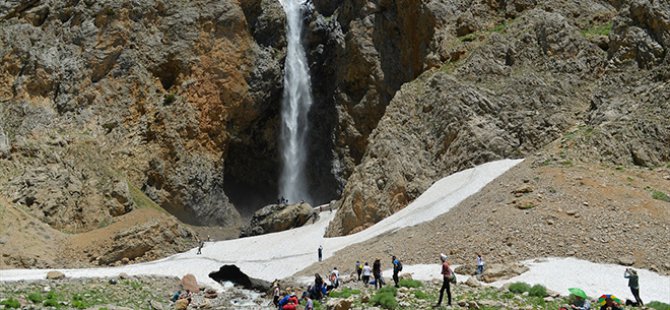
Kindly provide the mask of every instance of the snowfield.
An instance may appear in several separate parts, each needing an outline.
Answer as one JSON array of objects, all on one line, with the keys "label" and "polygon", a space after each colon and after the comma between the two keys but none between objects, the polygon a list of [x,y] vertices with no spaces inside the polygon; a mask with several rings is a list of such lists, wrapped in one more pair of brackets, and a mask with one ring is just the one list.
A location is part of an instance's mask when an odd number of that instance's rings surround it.
[{"label": "snowfield", "polygon": [[[520,162],[522,160],[501,160],[484,164],[446,177],[433,184],[427,191],[405,208],[363,231],[352,235],[333,238],[323,238],[326,228],[336,212],[322,212],[319,220],[315,223],[287,231],[239,239],[216,242],[207,242],[202,250],[202,255],[196,255],[197,248],[152,262],[125,266],[99,268],[39,270],[17,269],[0,271],[0,281],[36,280],[45,278],[48,271],[57,270],[72,278],[93,277],[113,277],[123,272],[129,275],[160,275],[181,277],[188,273],[194,274],[199,281],[218,289],[224,289],[221,285],[208,277],[209,272],[217,271],[223,264],[235,264],[249,276],[270,281],[290,276],[315,262],[317,248],[322,244],[324,259],[332,256],[334,252],[356,243],[362,242],[379,235],[425,222],[445,213]],[[530,271],[510,281],[522,281],[534,284],[539,283],[555,291],[567,294],[567,287],[581,287],[591,296],[612,292],[623,299],[630,295],[623,274],[624,266],[596,264],[569,258],[563,259],[550,258],[540,262],[524,262],[530,267]],[[666,302],[670,301],[670,278],[645,270],[639,270],[641,287],[640,291],[643,301],[657,300]],[[405,266],[403,272],[413,272],[415,278],[425,280],[439,277],[440,266],[436,261],[436,265],[425,265]],[[493,284],[500,287],[504,282]]]}]

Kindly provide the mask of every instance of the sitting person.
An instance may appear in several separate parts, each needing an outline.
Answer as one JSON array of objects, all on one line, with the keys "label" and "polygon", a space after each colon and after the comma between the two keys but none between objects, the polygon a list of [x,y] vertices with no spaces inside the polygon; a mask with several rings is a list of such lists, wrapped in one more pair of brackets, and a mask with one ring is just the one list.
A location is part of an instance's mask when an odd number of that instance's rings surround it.
[{"label": "sitting person", "polygon": [[580,310],[590,310],[591,308],[590,302],[586,299],[581,297],[582,296],[574,296],[574,300],[569,305],[571,309]]},{"label": "sitting person", "polygon": [[605,304],[600,307],[600,310],[623,310],[623,307],[622,307],[611,298],[609,297],[605,299]]}]

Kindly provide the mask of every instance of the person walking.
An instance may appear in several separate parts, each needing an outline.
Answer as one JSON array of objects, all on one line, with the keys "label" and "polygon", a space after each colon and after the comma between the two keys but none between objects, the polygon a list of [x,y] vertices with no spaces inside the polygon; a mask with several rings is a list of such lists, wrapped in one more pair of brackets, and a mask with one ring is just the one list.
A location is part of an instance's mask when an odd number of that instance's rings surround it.
[{"label": "person walking", "polygon": [[373,264],[372,272],[375,279],[375,288],[381,288],[383,283],[383,281],[381,273],[382,273],[381,268],[381,264],[380,259],[376,259]]},{"label": "person walking", "polygon": [[321,262],[322,260],[322,255],[323,249],[322,245],[320,245],[317,251],[318,253],[318,261]]},{"label": "person walking", "polygon": [[355,264],[355,269],[358,277],[358,281],[362,280],[361,279],[361,275],[363,267],[363,265],[357,260]]},{"label": "person walking", "polygon": [[396,289],[397,288],[399,287],[398,282],[399,282],[399,278],[398,275],[402,267],[401,268],[400,261],[395,257],[397,256],[392,256],[393,274],[393,280],[395,284]]},{"label": "person walking", "polygon": [[362,270],[362,279],[364,283],[365,287],[367,287],[370,281],[370,278],[372,274],[372,270],[368,263],[369,262],[365,262],[363,267]]},{"label": "person walking", "polygon": [[204,241],[200,241],[196,255],[200,255],[201,253],[201,251],[204,246]]},{"label": "person walking", "polygon": [[448,304],[450,307],[452,298],[450,288],[450,282],[452,274],[452,271],[447,261],[447,256],[441,252],[440,257],[442,264],[442,269],[441,273],[443,276],[443,284],[440,290],[439,298],[437,303],[434,307],[440,307],[443,298],[443,294],[446,289],[447,294],[447,298]]},{"label": "person walking", "polygon": [[626,268],[625,272],[624,273],[624,277],[628,279],[628,286],[629,286],[634,297],[636,301],[639,306],[643,306],[644,304],[640,297],[639,292],[639,278],[637,273],[634,269],[630,268]]},{"label": "person walking", "polygon": [[484,267],[484,261],[481,255],[478,252],[476,261],[477,265],[477,270],[476,274],[480,277],[483,273]]},{"label": "person walking", "polygon": [[315,291],[315,296],[317,300],[321,300],[321,299],[323,296],[322,292],[322,288],[324,283],[322,277],[317,273],[315,273],[315,281],[314,285]]},{"label": "person walking", "polygon": [[276,283],[273,289],[273,304],[277,307],[279,306],[280,292],[280,287],[279,283]]}]

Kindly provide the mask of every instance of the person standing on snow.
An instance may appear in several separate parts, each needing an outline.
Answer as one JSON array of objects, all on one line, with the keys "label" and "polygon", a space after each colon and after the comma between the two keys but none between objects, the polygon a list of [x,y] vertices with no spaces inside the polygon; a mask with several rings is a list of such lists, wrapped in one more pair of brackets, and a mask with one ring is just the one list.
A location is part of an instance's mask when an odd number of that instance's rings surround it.
[{"label": "person standing on snow", "polygon": [[643,306],[644,305],[640,297],[639,292],[639,278],[637,273],[634,269],[630,268],[625,269],[624,277],[628,279],[629,279],[628,284],[635,299],[639,306]]},{"label": "person standing on snow", "polygon": [[317,251],[318,253],[318,261],[321,262],[322,260],[322,253],[323,249],[322,245],[320,245]]}]

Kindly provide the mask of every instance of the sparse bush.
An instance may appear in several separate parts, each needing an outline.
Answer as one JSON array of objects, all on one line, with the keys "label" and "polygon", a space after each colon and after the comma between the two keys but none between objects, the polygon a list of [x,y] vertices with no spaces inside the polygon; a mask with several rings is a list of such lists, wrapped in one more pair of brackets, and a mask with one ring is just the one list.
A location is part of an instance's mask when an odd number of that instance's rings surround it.
[{"label": "sparse bush", "polygon": [[360,290],[352,289],[348,287],[344,287],[343,289],[339,290],[334,290],[329,293],[330,298],[331,297],[338,298],[347,298],[351,296],[352,295],[356,295],[360,294]]},{"label": "sparse bush", "polygon": [[416,290],[415,292],[414,290],[414,296],[418,299],[422,299],[427,300],[425,299],[430,299],[430,296],[426,293],[420,290]]},{"label": "sparse bush", "polygon": [[72,296],[72,305],[74,308],[81,309],[86,309],[90,307],[91,305],[87,303],[81,295],[77,294],[76,294]]},{"label": "sparse bush", "polygon": [[399,286],[404,287],[411,288],[415,288],[422,287],[422,283],[419,281],[411,279],[401,279],[399,282]]},{"label": "sparse bush", "polygon": [[528,292],[530,289],[531,288],[529,284],[522,282],[514,282],[516,283],[512,283],[509,287],[509,291],[514,293],[517,294],[521,294],[525,292]]},{"label": "sparse bush", "polygon": [[42,294],[38,292],[33,292],[28,295],[27,298],[29,300],[33,303],[38,304],[45,300],[44,296],[42,296]]},{"label": "sparse bush", "polygon": [[604,24],[596,25],[590,28],[582,30],[582,35],[588,38],[588,37],[601,36],[608,36],[611,31],[612,27],[612,22],[611,22]]},{"label": "sparse bush", "polygon": [[2,305],[5,307],[3,308],[17,309],[21,307],[21,306],[18,300],[14,298],[8,298],[10,299],[5,299],[7,300],[0,301],[0,305]]},{"label": "sparse bush", "polygon": [[670,310],[670,304],[663,303],[658,301],[652,301],[648,303],[647,302],[646,306],[657,310]]},{"label": "sparse bush", "polygon": [[537,284],[533,286],[528,290],[530,296],[539,297],[544,298],[547,294],[547,292],[545,287],[539,284]]},{"label": "sparse bush", "polygon": [[658,200],[669,202],[670,202],[670,195],[669,197],[666,193],[656,190],[652,190],[652,198]]},{"label": "sparse bush", "polygon": [[167,106],[170,105],[176,101],[176,95],[172,93],[171,93],[164,95],[163,105]]},{"label": "sparse bush", "polygon": [[[369,301],[374,304],[383,308],[392,310],[397,308],[398,304],[395,298],[396,292],[395,287],[384,287],[377,292]],[[391,288],[392,290],[388,289]]]}]

